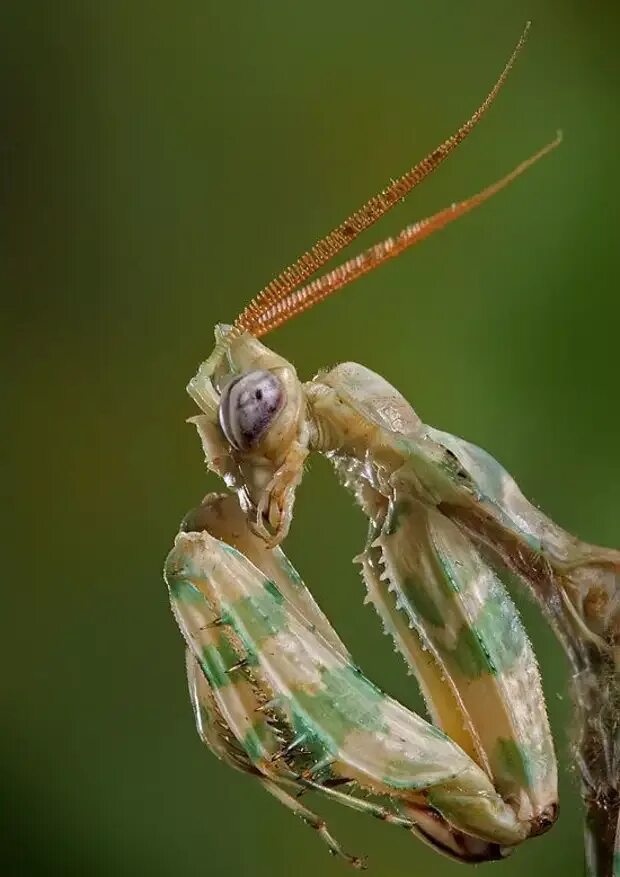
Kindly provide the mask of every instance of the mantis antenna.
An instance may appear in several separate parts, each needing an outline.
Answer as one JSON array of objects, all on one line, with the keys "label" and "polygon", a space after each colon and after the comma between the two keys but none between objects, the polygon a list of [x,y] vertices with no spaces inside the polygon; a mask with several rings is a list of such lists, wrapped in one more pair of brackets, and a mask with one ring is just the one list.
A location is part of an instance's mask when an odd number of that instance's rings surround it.
[{"label": "mantis antenna", "polygon": [[403,229],[395,238],[391,237],[373,246],[306,285],[287,294],[282,298],[264,307],[260,312],[253,314],[252,323],[243,325],[256,337],[260,337],[367,273],[378,267],[480,205],[507,186],[536,162],[558,146],[562,139],[562,133],[558,131],[555,139],[525,160],[503,177],[469,198],[448,207]]},{"label": "mantis antenna", "polygon": [[[352,242],[357,236],[376,222],[442,163],[447,156],[468,136],[492,104],[503,86],[525,43],[530,26],[528,21],[522,34],[502,72],[490,92],[468,120],[451,136],[398,179],[368,201],[275,278],[257,294],[237,318],[226,340],[245,332],[263,334],[298,313],[291,303],[287,312],[283,308],[285,301],[302,291],[298,288],[324,265]],[[272,325],[263,318],[264,313],[273,313],[277,307],[279,319]],[[304,299],[305,309],[311,306],[314,302],[306,291]],[[376,260],[367,270],[382,263]],[[345,284],[340,282],[331,292]],[[324,293],[319,298],[323,298],[330,292]],[[477,201],[469,209],[481,202]],[[347,282],[355,278],[351,276]]]}]

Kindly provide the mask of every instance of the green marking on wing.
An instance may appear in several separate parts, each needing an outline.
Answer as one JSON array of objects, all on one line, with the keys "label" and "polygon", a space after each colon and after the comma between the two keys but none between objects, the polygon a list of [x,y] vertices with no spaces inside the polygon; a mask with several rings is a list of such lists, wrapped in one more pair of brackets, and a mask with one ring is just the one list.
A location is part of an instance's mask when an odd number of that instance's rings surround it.
[{"label": "green marking on wing", "polygon": [[484,640],[475,628],[465,627],[460,631],[452,654],[457,665],[462,674],[468,678],[474,679],[485,674],[496,674],[497,670]]},{"label": "green marking on wing", "polygon": [[172,579],[169,583],[170,596],[177,602],[188,604],[204,604],[208,603],[203,593],[187,579],[179,578],[181,579]]},{"label": "green marking on wing", "polygon": [[495,770],[498,779],[506,779],[514,784],[515,779],[523,788],[530,789],[544,779],[553,763],[552,758],[547,761],[535,756],[530,748],[519,743],[512,739],[500,738],[497,743],[496,750],[494,754]]},{"label": "green marking on wing", "polygon": [[387,730],[381,709],[384,695],[352,666],[343,666],[335,669],[325,670],[322,675],[323,688],[315,694],[302,690],[295,693],[296,720],[302,727],[298,730],[305,730],[320,740],[323,747],[329,751],[336,751],[344,742],[347,736],[353,728],[375,733]]},{"label": "green marking on wing", "polygon": [[267,586],[272,583],[265,581],[265,593],[245,597],[235,602],[228,607],[228,611],[235,629],[241,638],[250,646],[252,651],[264,641],[286,629],[287,623],[287,614],[282,605],[282,598],[280,592],[273,586],[277,594],[277,599]]},{"label": "green marking on wing", "polygon": [[436,558],[439,562],[441,574],[440,578],[445,587],[447,592],[452,595],[459,593],[462,589],[461,582],[462,573],[456,567],[452,556],[441,549],[437,544],[433,543]]},{"label": "green marking on wing", "polygon": [[241,742],[242,746],[250,760],[255,764],[268,757],[272,754],[274,738],[273,732],[264,720],[255,722],[249,729]]},{"label": "green marking on wing", "polygon": [[324,672],[322,676],[326,695],[332,699],[335,705],[340,707],[353,724],[357,727],[370,732],[378,732],[386,729],[381,709],[385,696],[378,688],[361,674],[358,668],[352,665],[344,666]]},{"label": "green marking on wing", "polygon": [[226,612],[222,617],[226,619],[226,623],[230,624],[234,631],[237,637],[240,641],[244,651],[244,659],[246,666],[255,667],[259,665],[259,659],[257,649],[257,644],[250,634],[249,635],[244,625],[239,625],[238,619]]},{"label": "green marking on wing", "polygon": [[[310,764],[324,764],[337,755],[338,749],[338,744],[330,735],[330,730],[316,712],[316,707],[325,706],[325,701],[318,700],[303,692],[294,696],[290,702],[291,716],[291,726],[295,737],[303,737],[304,741],[303,745],[304,751],[308,753]],[[314,779],[324,778],[322,773]]]},{"label": "green marking on wing", "polygon": [[270,580],[265,580],[264,586],[268,593],[273,597],[276,602],[280,604],[284,602],[284,598],[274,582]]},{"label": "green marking on wing", "polygon": [[525,788],[529,789],[535,781],[535,771],[525,748],[512,739],[500,738],[497,743],[496,755],[497,776],[506,776],[515,780]]},{"label": "green marking on wing", "polygon": [[502,587],[498,585],[485,604],[476,624],[476,629],[479,635],[486,645],[498,673],[511,668],[526,648],[528,644],[527,636],[519,616],[510,598],[504,591]]},{"label": "green marking on wing", "polygon": [[453,654],[460,671],[469,678],[476,678],[486,673],[498,675],[511,668],[527,646],[527,636],[512,601],[499,585],[488,597],[473,627],[465,627],[459,633]]},{"label": "green marking on wing", "polygon": [[[307,752],[310,763],[319,764],[336,755],[337,747],[335,743],[324,730],[322,725],[311,719],[308,714],[297,706],[295,697],[291,709],[291,726],[295,736],[304,738],[303,746],[304,752]],[[293,752],[291,757],[295,758],[297,753]]]},{"label": "green marking on wing", "polygon": [[[473,625],[465,627],[460,631],[454,651],[454,656],[460,670],[469,678],[476,678],[484,673],[499,674],[511,668],[527,646],[527,637],[520,618],[512,601],[495,574],[488,570],[489,590]],[[444,573],[446,582],[456,593],[460,588],[460,579],[463,573],[459,570],[453,557],[436,546],[437,555]]]},{"label": "green marking on wing", "polygon": [[441,608],[437,603],[429,589],[428,585],[420,581],[415,577],[410,575],[404,581],[402,587],[408,601],[415,612],[431,624],[437,627],[444,627],[444,620],[442,615]]},{"label": "green marking on wing", "polygon": [[411,574],[405,578],[402,587],[405,595],[417,614],[434,626],[440,628],[445,627],[445,617],[448,604],[453,601],[461,589],[458,576],[452,565],[451,559],[444,556],[436,547],[433,557],[439,561],[439,568],[433,563],[433,574],[428,574],[426,579],[421,578],[425,571],[424,565],[421,566],[421,574],[415,575]]},{"label": "green marking on wing", "polygon": [[[432,544],[427,544],[426,530],[428,526],[427,511],[419,503],[399,497],[393,505],[394,510],[382,537],[389,561],[387,571],[400,594],[408,611],[436,628],[445,628],[448,618],[453,617],[452,606],[461,589],[463,569],[454,570],[451,557],[444,557],[440,546],[432,543],[432,533],[427,534]],[[408,530],[403,529],[408,524]]]},{"label": "green marking on wing", "polygon": [[218,646],[212,645],[208,645],[203,648],[200,661],[201,666],[210,684],[214,688],[223,688],[231,682],[231,678],[228,672],[229,668],[233,666],[239,661],[239,657],[230,644],[225,638],[221,638]]}]

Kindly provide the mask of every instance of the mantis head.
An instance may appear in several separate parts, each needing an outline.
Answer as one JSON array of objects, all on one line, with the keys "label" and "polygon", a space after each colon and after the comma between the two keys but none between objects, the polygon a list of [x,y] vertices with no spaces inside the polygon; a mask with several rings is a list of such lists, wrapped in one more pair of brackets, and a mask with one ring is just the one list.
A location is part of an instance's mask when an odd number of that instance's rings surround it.
[{"label": "mantis head", "polygon": [[[229,487],[235,490],[253,529],[271,545],[280,542],[288,531],[293,510],[295,488],[301,479],[303,464],[308,452],[310,430],[303,387],[293,366],[248,333],[232,336],[229,326],[217,326],[216,331],[216,354],[203,364],[188,386],[188,391],[204,412],[191,420],[197,426],[209,466],[221,475]],[[226,343],[218,347],[224,338]]]}]

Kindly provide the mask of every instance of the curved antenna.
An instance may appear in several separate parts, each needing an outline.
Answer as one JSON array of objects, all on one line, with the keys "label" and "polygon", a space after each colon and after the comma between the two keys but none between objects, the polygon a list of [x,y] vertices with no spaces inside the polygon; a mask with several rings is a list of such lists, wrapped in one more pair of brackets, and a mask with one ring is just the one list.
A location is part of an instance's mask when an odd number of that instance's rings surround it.
[{"label": "curved antenna", "polygon": [[295,316],[367,273],[395,257],[480,205],[507,186],[534,164],[558,146],[563,138],[559,130],[555,139],[518,165],[510,172],[500,179],[469,198],[446,208],[405,228],[396,238],[389,237],[301,288],[290,293],[284,298],[272,304],[256,316],[251,331],[255,337],[260,337]]},{"label": "curved antenna", "polygon": [[497,81],[485,99],[472,115],[457,131],[397,180],[393,181],[383,190],[368,201],[263,288],[235,320],[229,338],[246,331],[254,334],[254,328],[262,312],[273,307],[315,273],[327,262],[347,246],[363,231],[375,223],[399,201],[441,164],[444,160],[472,131],[495,100],[525,43],[530,26],[528,21],[519,40]]}]

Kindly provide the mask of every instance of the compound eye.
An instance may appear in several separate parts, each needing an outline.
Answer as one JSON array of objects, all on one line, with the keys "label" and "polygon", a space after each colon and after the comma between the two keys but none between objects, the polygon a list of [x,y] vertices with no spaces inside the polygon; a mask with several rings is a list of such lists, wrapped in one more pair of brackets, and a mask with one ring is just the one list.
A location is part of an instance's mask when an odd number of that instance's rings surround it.
[{"label": "compound eye", "polygon": [[219,407],[219,422],[227,440],[237,450],[246,451],[257,445],[279,413],[285,401],[285,393],[281,381],[273,374],[266,370],[255,370],[239,376],[226,385],[221,395]]}]

